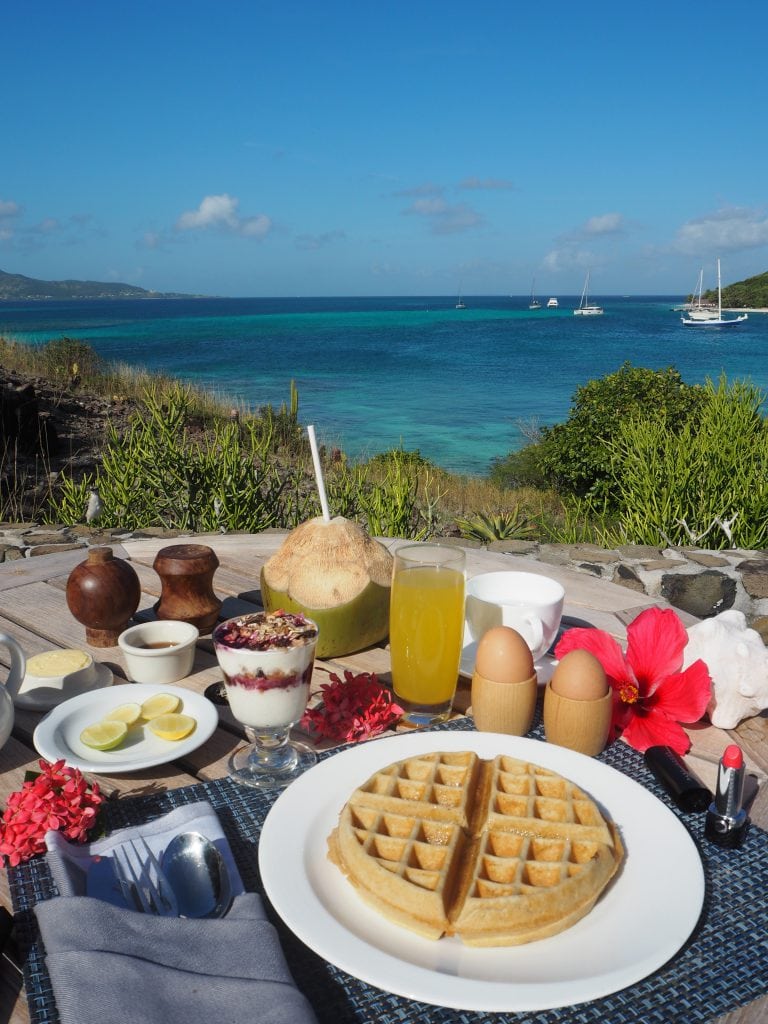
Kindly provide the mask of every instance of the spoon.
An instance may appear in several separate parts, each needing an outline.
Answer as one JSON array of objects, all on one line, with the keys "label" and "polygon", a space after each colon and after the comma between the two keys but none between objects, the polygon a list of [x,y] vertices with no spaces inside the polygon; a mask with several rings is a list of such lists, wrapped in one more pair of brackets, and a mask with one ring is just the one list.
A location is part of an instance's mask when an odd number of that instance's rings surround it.
[{"label": "spoon", "polygon": [[179,916],[189,918],[216,918],[224,915],[232,902],[232,889],[228,869],[219,851],[212,841],[197,832],[187,832],[176,835],[170,842],[162,855],[162,868],[176,896],[179,909]]}]

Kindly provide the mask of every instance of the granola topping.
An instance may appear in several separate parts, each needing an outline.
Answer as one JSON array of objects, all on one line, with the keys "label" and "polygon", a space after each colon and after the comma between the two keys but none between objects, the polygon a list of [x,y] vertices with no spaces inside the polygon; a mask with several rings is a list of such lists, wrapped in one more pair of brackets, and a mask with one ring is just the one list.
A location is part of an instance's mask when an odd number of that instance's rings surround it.
[{"label": "granola topping", "polygon": [[260,612],[241,616],[223,623],[216,627],[213,637],[215,643],[231,648],[264,651],[305,645],[317,637],[317,628],[313,622],[301,614],[280,610],[273,612]]}]

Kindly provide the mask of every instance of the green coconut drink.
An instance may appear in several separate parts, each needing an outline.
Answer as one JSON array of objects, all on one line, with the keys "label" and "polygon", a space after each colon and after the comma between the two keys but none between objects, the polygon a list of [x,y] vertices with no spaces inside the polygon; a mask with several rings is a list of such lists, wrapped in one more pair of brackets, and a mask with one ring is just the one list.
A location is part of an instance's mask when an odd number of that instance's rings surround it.
[{"label": "green coconut drink", "polygon": [[384,546],[370,537],[360,525],[343,517],[326,520],[320,516],[300,525],[289,534],[279,550],[265,564],[261,572],[261,591],[264,608],[268,611],[282,609],[303,613],[317,623],[319,631],[316,653],[319,658],[348,654],[384,640],[389,631],[389,606],[393,558]]}]

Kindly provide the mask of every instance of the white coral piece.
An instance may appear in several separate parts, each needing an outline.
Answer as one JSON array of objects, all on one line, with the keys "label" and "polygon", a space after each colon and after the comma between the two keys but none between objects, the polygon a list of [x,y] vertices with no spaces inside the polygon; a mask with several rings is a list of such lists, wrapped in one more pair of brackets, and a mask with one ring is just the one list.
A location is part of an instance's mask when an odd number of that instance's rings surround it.
[{"label": "white coral piece", "polygon": [[729,610],[695,624],[687,629],[689,639],[684,651],[684,668],[700,658],[706,664],[713,682],[713,693],[707,709],[712,724],[723,729],[734,729],[741,721],[757,714],[768,707],[768,651],[759,633],[747,627],[744,613],[734,610]]}]

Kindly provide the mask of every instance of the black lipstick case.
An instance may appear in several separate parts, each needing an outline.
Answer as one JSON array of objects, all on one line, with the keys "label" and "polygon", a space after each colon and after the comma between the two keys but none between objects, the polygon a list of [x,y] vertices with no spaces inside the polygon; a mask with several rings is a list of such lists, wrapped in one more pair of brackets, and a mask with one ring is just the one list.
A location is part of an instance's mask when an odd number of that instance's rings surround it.
[{"label": "black lipstick case", "polygon": [[656,779],[672,798],[679,809],[685,812],[702,812],[708,809],[713,799],[711,791],[704,786],[700,779],[693,774],[678,753],[668,746],[655,746],[647,749],[644,756],[646,764]]}]

